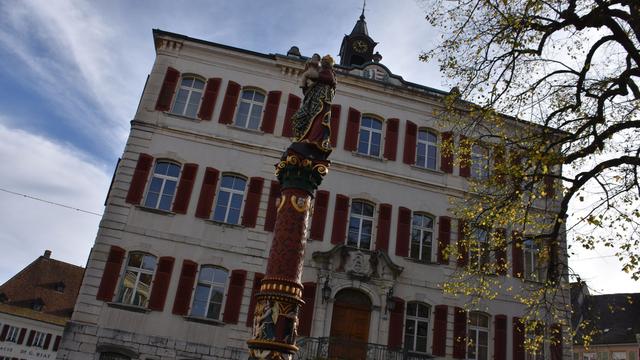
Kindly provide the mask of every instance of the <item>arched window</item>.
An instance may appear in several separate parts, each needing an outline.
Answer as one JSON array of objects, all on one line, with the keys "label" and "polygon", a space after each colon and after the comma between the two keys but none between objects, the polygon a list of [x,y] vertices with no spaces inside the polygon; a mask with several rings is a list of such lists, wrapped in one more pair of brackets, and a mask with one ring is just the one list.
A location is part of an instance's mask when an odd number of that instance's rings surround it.
[{"label": "arched window", "polygon": [[489,359],[488,355],[489,329],[489,318],[487,315],[477,312],[471,312],[469,315],[468,344],[467,357],[468,360],[485,360]]},{"label": "arched window", "polygon": [[223,175],[217,197],[213,218],[214,221],[222,222],[232,224],[238,224],[239,222],[240,216],[246,184],[246,179],[235,175]]},{"label": "arched window", "polygon": [[360,123],[359,139],[357,152],[364,155],[379,157],[381,150],[382,128],[382,121],[368,116],[363,116]]},{"label": "arched window", "polygon": [[204,317],[212,319],[219,319],[220,317],[228,273],[225,269],[214,266],[207,265],[201,267],[198,277],[198,283],[195,291],[191,315],[199,317]]},{"label": "arched window", "polygon": [[201,100],[205,84],[204,81],[194,76],[183,76],[174,104],[172,112],[179,115],[183,115],[188,117],[195,118],[197,114]]},{"label": "arched window", "polygon": [[481,180],[489,178],[489,153],[488,149],[482,146],[477,144],[473,144],[471,150],[471,166],[470,173],[473,178]]},{"label": "arched window", "polygon": [[416,160],[416,166],[422,167],[427,169],[436,170],[437,168],[438,138],[435,132],[425,129],[421,129],[418,133],[417,139]]},{"label": "arched window", "polygon": [[433,250],[433,228],[434,218],[428,215],[414,212],[412,220],[412,231],[411,238],[410,257],[417,260],[424,261],[431,261]]},{"label": "arched window", "polygon": [[155,165],[153,175],[148,188],[145,203],[144,202],[145,207],[158,209],[168,211],[170,211],[177,185],[181,167],[177,164],[171,162],[158,160]]},{"label": "arched window", "polygon": [[152,281],[156,267],[156,257],[149,254],[138,252],[131,252],[128,258],[118,297],[118,302],[125,304],[147,307],[149,299]]},{"label": "arched window", "polygon": [[412,352],[423,353],[427,353],[428,346],[427,345],[428,341],[430,312],[430,306],[426,304],[418,302],[408,302],[406,308],[406,314],[404,340],[405,348]]},{"label": "arched window", "polygon": [[250,129],[258,129],[260,125],[265,99],[265,95],[259,91],[254,89],[244,89],[240,99],[239,107],[235,119],[235,125],[239,127]]},{"label": "arched window", "polygon": [[353,200],[350,214],[348,234],[347,245],[365,249],[370,249],[374,217],[374,205],[362,200]]}]

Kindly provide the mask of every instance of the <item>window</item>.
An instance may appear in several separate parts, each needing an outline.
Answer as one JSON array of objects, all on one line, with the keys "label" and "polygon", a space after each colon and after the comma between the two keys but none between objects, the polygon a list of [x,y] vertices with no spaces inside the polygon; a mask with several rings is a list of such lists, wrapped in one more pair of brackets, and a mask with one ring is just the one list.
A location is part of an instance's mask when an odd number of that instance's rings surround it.
[{"label": "window", "polygon": [[485,229],[480,227],[474,226],[472,235],[474,241],[470,243],[469,256],[472,265],[476,267],[480,270],[485,266],[491,263],[491,253],[489,243],[489,231]]},{"label": "window", "polygon": [[102,352],[100,356],[100,360],[130,360],[131,358],[127,356],[118,353],[110,352]]},{"label": "window", "polygon": [[596,355],[597,354],[593,352],[591,353],[583,353],[583,360],[597,360]]},{"label": "window", "polygon": [[540,263],[540,249],[537,243],[532,238],[528,238],[523,241],[524,270],[525,279],[536,281],[540,281],[544,279],[544,275],[543,268]]},{"label": "window", "polygon": [[611,355],[612,355],[611,359],[614,360],[627,360],[626,352],[612,352]]},{"label": "window", "polygon": [[40,332],[36,332],[32,343],[32,346],[35,347],[43,348],[46,336],[46,333]]},{"label": "window", "polygon": [[246,179],[232,175],[223,175],[220,186],[215,207],[213,219],[215,221],[233,224],[239,224],[240,214],[243,202],[244,193],[246,185]]},{"label": "window", "polygon": [[212,319],[219,319],[221,311],[225,288],[226,281],[228,277],[228,272],[224,269],[212,266],[202,266],[198,276],[198,283],[195,292],[193,304],[191,312],[192,316],[204,317]]},{"label": "window", "polygon": [[426,353],[428,348],[427,345],[430,310],[429,306],[425,304],[416,302],[409,302],[407,305],[405,325],[405,335],[404,340],[405,348],[410,351],[420,353]]},{"label": "window", "polygon": [[472,144],[471,155],[471,167],[470,172],[472,177],[481,180],[489,178],[489,153],[487,149],[477,144]]},{"label": "window", "polygon": [[239,127],[250,129],[258,129],[261,121],[261,118],[265,100],[265,95],[257,90],[243,90],[242,93],[237,114],[235,120],[235,125]]},{"label": "window", "polygon": [[9,326],[6,337],[5,336],[5,341],[12,342],[16,343],[18,338],[19,328],[14,326]]},{"label": "window", "polygon": [[177,185],[180,172],[180,165],[165,161],[157,161],[155,166],[154,171],[148,190],[145,202],[145,207],[163,210],[170,211]]},{"label": "window", "polygon": [[433,217],[424,214],[414,213],[412,221],[412,231],[411,240],[410,257],[417,260],[424,261],[431,261],[432,257],[433,231],[433,225],[434,221]]},{"label": "window", "polygon": [[633,350],[628,352],[628,360],[637,360],[637,354],[635,350]]},{"label": "window", "polygon": [[437,170],[437,154],[438,150],[437,137],[436,133],[428,130],[420,130],[417,137],[416,166],[417,166],[433,170]]},{"label": "window", "polygon": [[179,115],[183,115],[188,117],[195,118],[199,107],[202,96],[205,82],[193,76],[186,76],[183,77],[174,103],[172,112]]},{"label": "window", "polygon": [[373,205],[364,201],[358,200],[354,200],[351,206],[351,210],[349,222],[349,227],[347,245],[365,249],[370,249],[372,234],[374,209]]},{"label": "window", "polygon": [[378,157],[380,156],[380,152],[382,133],[382,121],[366,116],[363,116],[360,123],[360,127],[358,148],[357,152],[364,155]]},{"label": "window", "polygon": [[156,265],[156,258],[152,255],[141,253],[131,253],[129,256],[118,299],[120,303],[146,307],[148,304],[152,280]]},{"label": "window", "polygon": [[475,312],[471,312],[469,318],[468,343],[467,360],[488,360],[488,349],[489,329],[488,330],[489,319],[487,315]]}]

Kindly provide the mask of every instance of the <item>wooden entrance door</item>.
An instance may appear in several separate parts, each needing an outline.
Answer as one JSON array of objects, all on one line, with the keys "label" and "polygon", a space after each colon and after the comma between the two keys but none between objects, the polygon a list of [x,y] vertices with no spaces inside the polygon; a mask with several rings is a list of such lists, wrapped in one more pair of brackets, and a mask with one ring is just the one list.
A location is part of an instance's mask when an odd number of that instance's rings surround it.
[{"label": "wooden entrance door", "polygon": [[371,309],[371,303],[368,296],[359,291],[351,289],[346,289],[339,292],[336,296],[333,308],[330,336],[329,357],[333,359],[365,360],[368,340]]}]

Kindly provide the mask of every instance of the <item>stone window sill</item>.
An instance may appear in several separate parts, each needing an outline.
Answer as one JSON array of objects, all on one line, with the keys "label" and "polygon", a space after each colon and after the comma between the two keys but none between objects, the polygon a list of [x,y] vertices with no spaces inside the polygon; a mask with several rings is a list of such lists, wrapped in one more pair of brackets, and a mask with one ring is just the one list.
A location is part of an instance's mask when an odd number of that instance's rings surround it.
[{"label": "stone window sill", "polygon": [[444,265],[430,260],[427,261],[425,260],[420,260],[410,257],[405,257],[405,260],[415,263],[426,265]]},{"label": "stone window sill", "polygon": [[174,117],[177,118],[194,122],[198,123],[202,121],[202,120],[196,117],[191,117],[184,115],[177,114],[167,111],[163,112],[163,113],[170,116],[170,117]]},{"label": "stone window sill", "polygon": [[216,326],[223,326],[226,324],[225,323],[219,320],[193,316],[184,316],[184,319],[187,321],[201,323]]},{"label": "stone window sill", "polygon": [[205,219],[204,218],[205,222],[215,225],[230,228],[243,229],[246,227],[240,224],[233,224],[217,221],[209,219]]},{"label": "stone window sill", "polygon": [[113,302],[109,302],[106,304],[110,307],[133,312],[144,313],[149,313],[151,310],[147,308],[139,306],[128,304],[119,303]]},{"label": "stone window sill", "polygon": [[446,173],[442,171],[435,169],[430,169],[428,168],[415,165],[410,165],[411,168],[417,171],[438,175],[443,175]]},{"label": "stone window sill", "polygon": [[264,133],[260,128],[256,129],[251,129],[238,126],[234,124],[227,124],[228,127],[233,129],[237,130],[254,134],[259,135],[264,135]]},{"label": "stone window sill", "polygon": [[151,208],[143,206],[137,206],[138,209],[145,212],[155,213],[156,214],[168,216],[175,216],[176,213],[169,211],[153,208]]},{"label": "stone window sill", "polygon": [[374,156],[366,154],[363,154],[356,151],[352,151],[352,155],[363,158],[376,161],[382,162],[386,162],[387,160],[382,157],[378,156]]}]

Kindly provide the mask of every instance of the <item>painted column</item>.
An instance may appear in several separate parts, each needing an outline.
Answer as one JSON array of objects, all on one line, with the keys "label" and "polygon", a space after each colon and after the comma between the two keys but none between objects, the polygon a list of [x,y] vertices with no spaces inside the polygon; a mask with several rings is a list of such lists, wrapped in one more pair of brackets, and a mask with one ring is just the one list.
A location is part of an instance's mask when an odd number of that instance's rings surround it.
[{"label": "painted column", "polygon": [[[302,86],[305,98],[302,106],[291,118],[295,140],[285,152],[276,167],[275,173],[281,185],[281,195],[277,202],[277,216],[274,232],[274,236],[268,259],[266,272],[257,294],[252,331],[252,339],[247,342],[250,352],[250,359],[282,360],[291,358],[298,350],[296,343],[299,310],[304,303],[302,299],[303,286],[301,282],[305,247],[307,239],[313,195],[328,171],[329,165],[327,158],[331,152],[330,139],[330,114],[331,102],[335,93],[335,75],[332,68],[334,59],[327,55],[320,61],[319,56],[313,56],[307,64],[307,69],[315,70],[303,73],[303,82]],[[321,71],[316,71],[321,64]]]}]

